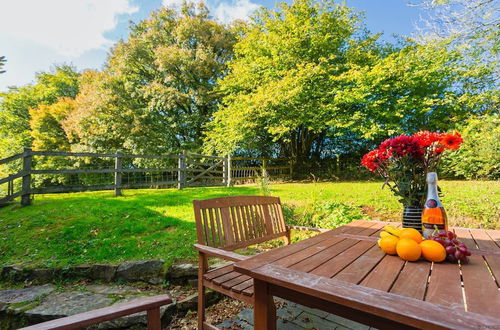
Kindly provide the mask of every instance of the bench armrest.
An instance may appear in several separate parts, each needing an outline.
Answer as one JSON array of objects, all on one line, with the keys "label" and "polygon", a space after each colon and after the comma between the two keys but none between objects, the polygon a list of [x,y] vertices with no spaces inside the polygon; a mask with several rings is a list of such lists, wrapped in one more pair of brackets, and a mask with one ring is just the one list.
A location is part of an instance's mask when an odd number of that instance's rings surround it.
[{"label": "bench armrest", "polygon": [[241,261],[246,259],[250,257],[244,256],[233,252],[220,249],[200,244],[194,244],[195,249],[196,249],[200,252],[206,254],[210,256],[216,257],[231,261]]},{"label": "bench armrest", "polygon": [[148,312],[148,329],[156,329],[160,330],[160,307],[172,303],[172,299],[167,295],[157,295],[159,296],[146,297],[128,302],[117,304],[107,307],[50,321],[23,328],[20,330],[68,329],[78,329],[118,318],[124,316],[146,311]]},{"label": "bench armrest", "polygon": [[296,230],[307,231],[324,232],[330,231],[328,230],[330,229],[317,228],[300,226],[290,225],[286,225],[287,229],[288,230],[292,229]]}]

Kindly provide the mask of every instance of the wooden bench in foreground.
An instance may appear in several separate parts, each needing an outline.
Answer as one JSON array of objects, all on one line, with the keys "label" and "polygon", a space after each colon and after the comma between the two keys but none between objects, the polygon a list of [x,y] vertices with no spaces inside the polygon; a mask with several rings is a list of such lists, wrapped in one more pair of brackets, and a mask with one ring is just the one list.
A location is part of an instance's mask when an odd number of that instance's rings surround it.
[{"label": "wooden bench in foreground", "polygon": [[23,328],[20,330],[35,330],[56,329],[60,330],[67,329],[78,329],[111,320],[121,317],[145,311],[147,311],[148,330],[161,330],[161,320],[160,307],[172,303],[170,296],[166,295],[157,295],[159,296],[145,297],[132,301],[118,304],[103,308],[62,318],[46,322]]}]

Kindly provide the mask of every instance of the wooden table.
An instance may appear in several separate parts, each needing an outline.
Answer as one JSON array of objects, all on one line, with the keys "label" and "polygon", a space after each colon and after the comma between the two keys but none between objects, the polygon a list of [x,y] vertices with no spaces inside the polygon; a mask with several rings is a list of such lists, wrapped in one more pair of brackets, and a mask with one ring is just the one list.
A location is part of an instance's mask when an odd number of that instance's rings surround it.
[{"label": "wooden table", "polygon": [[459,237],[473,252],[469,264],[433,263],[422,260],[417,262],[406,262],[395,256],[385,255],[375,243],[385,223],[377,222],[357,221],[297,243],[285,246],[260,254],[234,264],[234,269],[253,278],[255,300],[254,315],[255,329],[276,329],[276,319],[273,295],[307,306],[320,309],[365,324],[383,329],[421,328],[450,329],[468,328],[473,329],[500,329],[500,231],[476,230],[457,228],[453,229]]}]

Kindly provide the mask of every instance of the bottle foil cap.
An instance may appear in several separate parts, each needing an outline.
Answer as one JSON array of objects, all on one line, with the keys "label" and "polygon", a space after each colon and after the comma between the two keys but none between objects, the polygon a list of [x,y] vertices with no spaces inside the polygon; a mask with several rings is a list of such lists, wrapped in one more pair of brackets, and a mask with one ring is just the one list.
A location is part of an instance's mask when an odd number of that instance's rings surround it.
[{"label": "bottle foil cap", "polygon": [[427,172],[427,176],[426,179],[427,183],[433,183],[437,182],[438,178],[437,177],[437,173],[435,172],[429,172],[428,174]]}]

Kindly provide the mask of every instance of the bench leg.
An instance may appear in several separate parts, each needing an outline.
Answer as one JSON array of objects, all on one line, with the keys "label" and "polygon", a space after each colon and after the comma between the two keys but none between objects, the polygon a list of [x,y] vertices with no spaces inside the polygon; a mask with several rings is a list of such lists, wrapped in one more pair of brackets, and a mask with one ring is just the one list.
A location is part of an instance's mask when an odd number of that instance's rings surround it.
[{"label": "bench leg", "polygon": [[197,305],[198,329],[204,329],[205,313],[206,301],[205,292],[205,288],[203,284],[203,274],[207,271],[208,267],[207,259],[205,255],[199,252],[199,258],[198,281],[198,307]]},{"label": "bench leg", "polygon": [[254,279],[254,329],[265,330],[276,330],[276,305],[275,307],[273,296],[268,294],[268,286],[265,282],[258,280]]},{"label": "bench leg", "polygon": [[147,311],[147,329],[150,330],[161,330],[161,319],[160,308],[156,308]]}]

